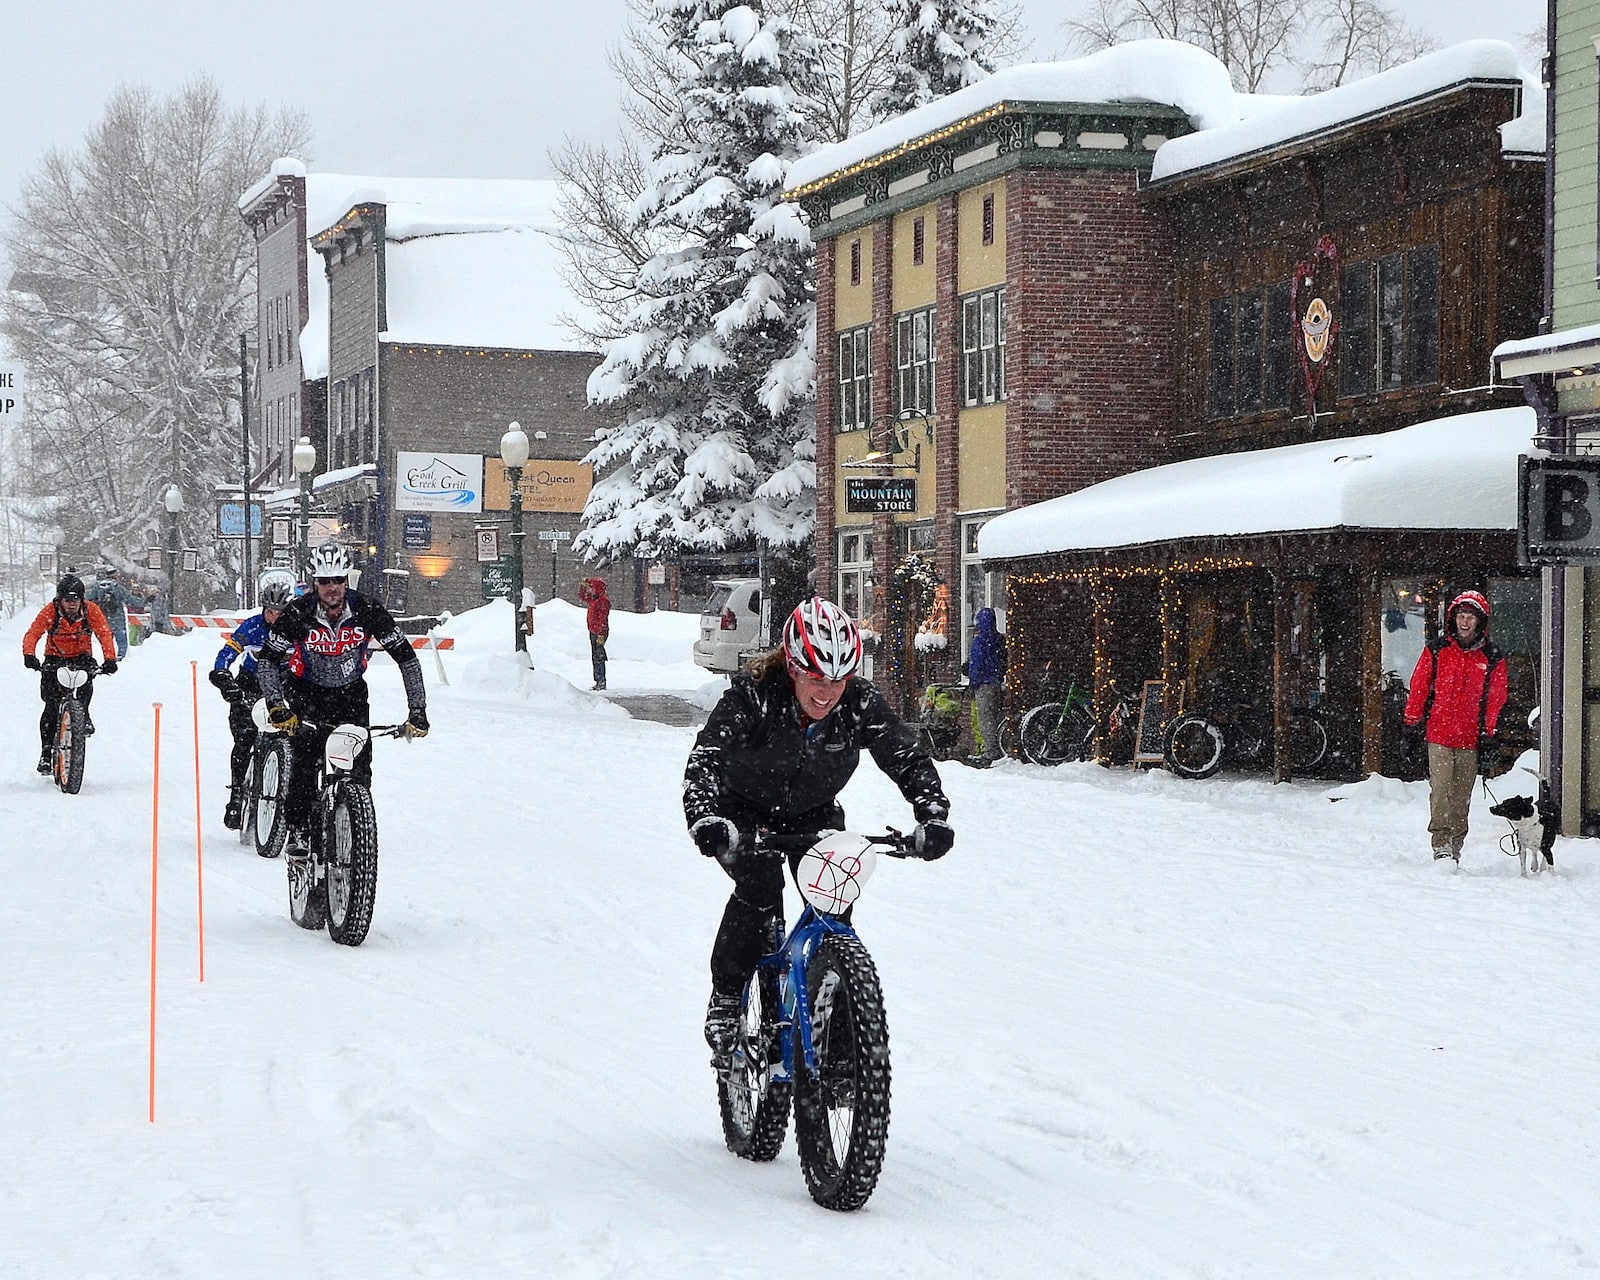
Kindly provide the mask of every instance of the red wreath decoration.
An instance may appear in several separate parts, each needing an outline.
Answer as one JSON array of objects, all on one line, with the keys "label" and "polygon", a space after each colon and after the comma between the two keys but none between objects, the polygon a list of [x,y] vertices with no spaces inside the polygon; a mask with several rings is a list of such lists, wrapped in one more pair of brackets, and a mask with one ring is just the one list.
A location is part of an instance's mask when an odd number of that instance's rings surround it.
[{"label": "red wreath decoration", "polygon": [[1339,326],[1337,311],[1331,314],[1321,359],[1313,360],[1308,350],[1307,334],[1303,328],[1303,318],[1298,299],[1302,289],[1315,286],[1318,269],[1324,266],[1331,269],[1337,266],[1338,250],[1331,234],[1325,233],[1318,240],[1311,258],[1297,264],[1291,284],[1291,303],[1297,355],[1307,389],[1311,413],[1315,418],[1317,391],[1329,365],[1336,343]]}]

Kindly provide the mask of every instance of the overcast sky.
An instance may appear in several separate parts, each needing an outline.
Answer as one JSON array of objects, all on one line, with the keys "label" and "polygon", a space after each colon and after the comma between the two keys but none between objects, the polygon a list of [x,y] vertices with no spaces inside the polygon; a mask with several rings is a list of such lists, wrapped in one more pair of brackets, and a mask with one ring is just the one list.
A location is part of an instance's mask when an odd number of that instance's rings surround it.
[{"label": "overcast sky", "polygon": [[[626,12],[624,0],[457,0],[452,4],[396,0],[368,10],[305,0],[276,0],[270,5],[200,4],[193,0],[117,0],[113,2],[0,0],[0,119],[5,125],[0,152],[0,204],[14,204],[22,181],[48,148],[77,149],[117,84],[139,81],[166,93],[202,71],[213,76],[230,103],[296,106],[308,114],[315,135],[310,164],[324,171],[400,176],[549,177],[548,153],[568,134],[594,142],[612,138],[618,126],[617,90],[604,59],[607,48],[618,40]],[[1399,0],[1402,12],[1444,42],[1493,35],[1516,43],[1544,21],[1545,0]],[[1063,50],[1062,23],[1085,7],[1086,0],[1021,0],[1037,58]]]}]

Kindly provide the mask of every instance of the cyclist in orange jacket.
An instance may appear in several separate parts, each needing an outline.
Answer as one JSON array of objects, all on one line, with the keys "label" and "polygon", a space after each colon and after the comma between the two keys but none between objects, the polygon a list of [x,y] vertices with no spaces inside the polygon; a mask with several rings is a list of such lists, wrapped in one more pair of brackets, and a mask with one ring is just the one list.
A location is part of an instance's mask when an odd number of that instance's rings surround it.
[{"label": "cyclist in orange jacket", "polygon": [[[99,670],[108,676],[117,670],[116,642],[105,616],[96,604],[86,601],[84,581],[74,573],[67,573],[59,579],[54,600],[42,608],[23,637],[24,666],[41,672],[40,696],[45,705],[40,718],[41,755],[37,768],[41,775],[51,772],[51,744],[59,714],[59,705],[66,692],[55,677],[55,669],[63,665],[80,666],[91,673],[78,695],[86,714],[86,733],[94,733],[94,725],[87,715],[93,691],[93,640],[98,638],[103,659]],[[45,639],[43,663],[36,652],[40,639]]]}]

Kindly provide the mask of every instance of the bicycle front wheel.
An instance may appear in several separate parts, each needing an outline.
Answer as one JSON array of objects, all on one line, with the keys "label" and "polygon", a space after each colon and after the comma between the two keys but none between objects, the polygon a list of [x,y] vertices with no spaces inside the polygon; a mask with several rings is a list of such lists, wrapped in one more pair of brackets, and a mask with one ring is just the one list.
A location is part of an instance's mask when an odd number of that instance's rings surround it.
[{"label": "bicycle front wheel", "polygon": [[252,748],[241,784],[240,792],[241,800],[240,820],[237,835],[241,845],[252,846],[255,842],[256,797],[258,778],[259,753]]},{"label": "bicycle front wheel", "polygon": [[745,989],[744,1002],[726,1066],[717,1068],[718,1103],[727,1150],[744,1159],[763,1163],[774,1159],[781,1149],[787,1131],[792,1084],[772,1079],[773,1068],[780,1061],[779,1024],[780,1019],[775,974],[764,968],[751,978]]},{"label": "bicycle front wheel", "polygon": [[1327,729],[1320,716],[1313,712],[1306,712],[1294,717],[1291,722],[1291,752],[1292,766],[1296,772],[1309,772],[1321,765],[1327,755],[1329,743]]},{"label": "bicycle front wheel", "polygon": [[884,1161],[890,1112],[890,1067],[888,1034],[880,984],[872,959],[859,939],[835,935],[821,942],[807,968],[815,1076],[796,1063],[795,1127],[802,1168],[812,1198],[825,1208],[846,1211],[861,1208],[873,1192]]},{"label": "bicycle front wheel", "polygon": [[1031,763],[1047,767],[1084,759],[1092,750],[1094,734],[1093,716],[1086,707],[1076,706],[1069,709],[1061,703],[1046,703],[1032,709],[1024,715],[1018,730],[1018,745],[1023,757]]},{"label": "bicycle front wheel", "polygon": [[335,943],[356,947],[363,942],[369,930],[375,903],[377,880],[378,844],[376,817],[369,790],[361,784],[346,781],[340,787],[326,815],[325,849],[326,853],[327,928]]},{"label": "bicycle front wheel", "polygon": [[1188,713],[1175,718],[1165,733],[1163,756],[1167,767],[1179,776],[1197,779],[1210,778],[1220,769],[1225,749],[1225,741],[1221,727],[1200,713]]},{"label": "bicycle front wheel", "polygon": [[274,858],[282,855],[287,839],[287,824],[284,805],[290,765],[288,744],[280,739],[275,739],[257,752],[253,767],[252,823],[257,854],[263,857]]},{"label": "bicycle front wheel", "polygon": [[61,702],[58,717],[53,775],[59,789],[66,794],[78,794],[83,779],[87,713],[82,704],[74,698],[66,698]]}]

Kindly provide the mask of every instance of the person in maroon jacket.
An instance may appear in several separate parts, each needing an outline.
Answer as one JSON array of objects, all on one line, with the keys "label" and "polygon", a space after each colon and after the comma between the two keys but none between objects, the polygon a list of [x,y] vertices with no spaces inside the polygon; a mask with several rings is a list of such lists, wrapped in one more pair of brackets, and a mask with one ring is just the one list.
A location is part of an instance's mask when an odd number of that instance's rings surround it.
[{"label": "person in maroon jacket", "polygon": [[1497,722],[1508,696],[1505,656],[1488,639],[1490,607],[1485,595],[1469,589],[1452,599],[1446,621],[1446,636],[1427,645],[1413,672],[1404,716],[1408,730],[1426,735],[1430,786],[1430,832],[1434,859],[1451,858],[1458,862],[1468,827],[1468,812],[1473,784],[1480,773],[1488,777],[1498,763]]},{"label": "person in maroon jacket", "polygon": [[611,607],[605,581],[597,577],[584,579],[578,590],[578,602],[587,604],[587,629],[589,633],[594,682],[593,691],[606,690],[606,641],[609,635],[609,615]]}]

